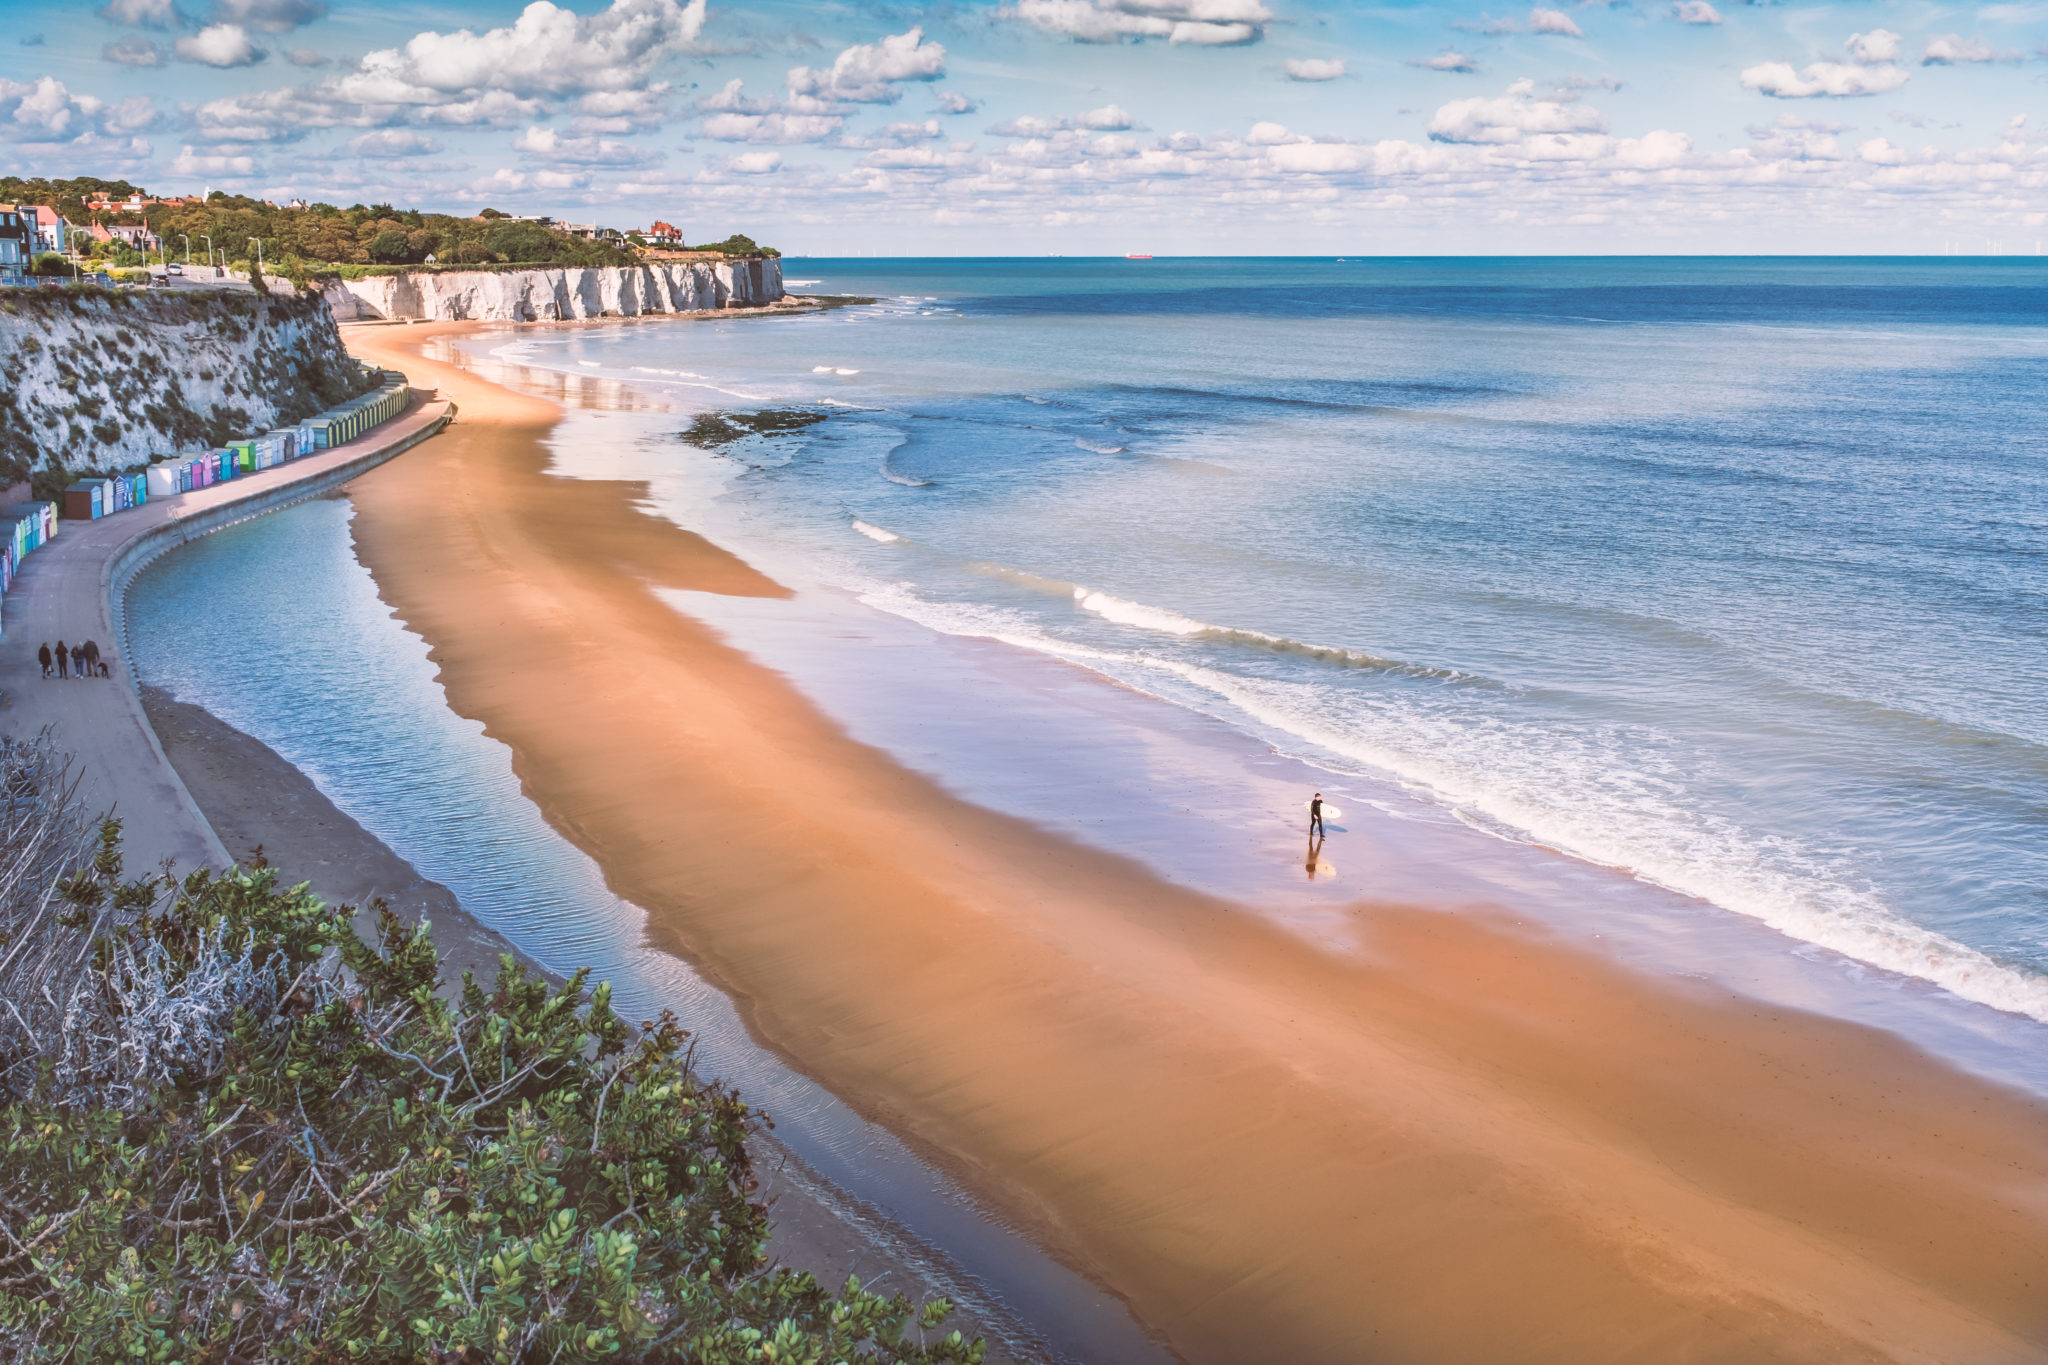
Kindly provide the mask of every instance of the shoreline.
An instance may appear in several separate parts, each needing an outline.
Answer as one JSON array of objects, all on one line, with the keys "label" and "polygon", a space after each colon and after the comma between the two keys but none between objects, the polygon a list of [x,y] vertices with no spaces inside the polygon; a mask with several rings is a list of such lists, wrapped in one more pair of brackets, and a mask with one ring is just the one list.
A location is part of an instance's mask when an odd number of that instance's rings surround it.
[{"label": "shoreline", "polygon": [[[169,759],[223,844],[241,858],[260,848],[285,885],[311,881],[315,894],[329,904],[357,907],[359,930],[368,931],[370,898],[379,896],[404,920],[430,920],[446,983],[455,984],[466,969],[488,984],[497,970],[500,953],[557,984],[563,979],[467,911],[448,888],[429,879],[330,801],[306,775],[275,751],[199,706],[145,682],[140,687],[142,705]],[[987,1331],[991,1365],[1031,1360],[1028,1326],[1002,1321],[972,1286],[936,1252],[836,1188],[772,1133],[758,1130],[750,1140],[761,1185],[757,1198],[771,1206],[770,1261],[810,1271],[827,1288],[837,1288],[852,1273],[877,1293],[907,1292],[916,1303],[944,1295],[956,1304],[955,1325],[970,1335]]]},{"label": "shoreline", "polygon": [[554,406],[419,356],[409,343],[461,326],[390,328],[348,339],[456,395],[466,421],[416,461],[358,480],[359,544],[386,600],[432,646],[451,705],[508,744],[527,794],[650,918],[650,932],[732,992],[756,1036],[859,1107],[931,1148],[1055,1250],[1121,1293],[1192,1360],[1387,1359],[2028,1359],[2048,1336],[2035,1285],[2048,1268],[2042,1108],[1945,1068],[1892,1038],[1702,987],[1649,981],[1484,914],[1410,905],[1353,906],[1365,953],[1323,952],[1119,859],[959,801],[839,732],[785,682],[654,596],[654,587],[773,599],[786,590],[735,558],[645,513],[636,485],[562,479],[547,473]]}]

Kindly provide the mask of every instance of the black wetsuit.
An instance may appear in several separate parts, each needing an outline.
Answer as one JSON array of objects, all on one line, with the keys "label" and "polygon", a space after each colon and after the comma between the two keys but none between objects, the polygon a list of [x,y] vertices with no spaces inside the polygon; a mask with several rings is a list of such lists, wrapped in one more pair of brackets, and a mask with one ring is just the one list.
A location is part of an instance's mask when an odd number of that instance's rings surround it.
[{"label": "black wetsuit", "polygon": [[1312,835],[1321,835],[1324,831],[1322,813],[1323,803],[1320,798],[1314,798],[1310,804],[1311,823],[1310,830]]}]

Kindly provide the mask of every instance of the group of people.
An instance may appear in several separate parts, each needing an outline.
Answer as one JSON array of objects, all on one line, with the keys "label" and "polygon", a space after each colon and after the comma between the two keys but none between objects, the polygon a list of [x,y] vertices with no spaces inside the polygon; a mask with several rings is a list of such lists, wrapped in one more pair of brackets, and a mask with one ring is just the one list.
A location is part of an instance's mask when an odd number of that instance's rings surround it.
[{"label": "group of people", "polygon": [[109,666],[101,659],[100,650],[96,643],[90,640],[67,647],[60,639],[54,647],[46,643],[39,648],[38,657],[44,678],[106,678],[110,676]]}]

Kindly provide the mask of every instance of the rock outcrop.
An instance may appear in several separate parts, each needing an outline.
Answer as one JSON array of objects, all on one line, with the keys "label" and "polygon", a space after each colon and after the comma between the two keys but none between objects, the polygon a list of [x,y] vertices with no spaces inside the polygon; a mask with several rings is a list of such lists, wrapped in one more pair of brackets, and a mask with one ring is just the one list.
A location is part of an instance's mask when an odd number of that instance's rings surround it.
[{"label": "rock outcrop", "polygon": [[0,477],[120,470],[164,454],[215,445],[228,438],[290,424],[360,393],[368,385],[361,366],[346,353],[327,305],[317,298],[236,290],[120,292],[33,287],[0,292]]},{"label": "rock outcrop", "polygon": [[337,319],[376,319],[510,321],[544,321],[705,311],[768,305],[783,298],[780,260],[770,259],[580,268],[544,267],[517,270],[412,272],[327,282],[324,294]]}]

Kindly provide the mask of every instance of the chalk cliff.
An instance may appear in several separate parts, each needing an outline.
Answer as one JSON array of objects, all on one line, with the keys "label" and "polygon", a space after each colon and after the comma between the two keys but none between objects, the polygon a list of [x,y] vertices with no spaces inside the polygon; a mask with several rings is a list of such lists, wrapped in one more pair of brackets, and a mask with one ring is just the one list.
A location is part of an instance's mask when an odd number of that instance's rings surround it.
[{"label": "chalk cliff", "polygon": [[327,307],[314,298],[285,293],[261,296],[245,291],[112,292],[37,288],[0,291],[0,479],[17,480],[34,471],[56,477],[68,471],[123,469],[156,454],[186,450],[294,422],[361,392],[367,384],[361,367],[346,353]]},{"label": "chalk cliff", "polygon": [[323,295],[340,320],[379,319],[535,321],[700,311],[768,305],[783,298],[780,261],[772,259],[655,264],[634,267],[574,268],[546,267],[505,271],[415,272],[327,282]]}]

